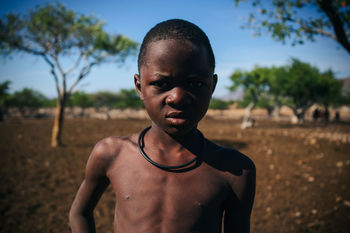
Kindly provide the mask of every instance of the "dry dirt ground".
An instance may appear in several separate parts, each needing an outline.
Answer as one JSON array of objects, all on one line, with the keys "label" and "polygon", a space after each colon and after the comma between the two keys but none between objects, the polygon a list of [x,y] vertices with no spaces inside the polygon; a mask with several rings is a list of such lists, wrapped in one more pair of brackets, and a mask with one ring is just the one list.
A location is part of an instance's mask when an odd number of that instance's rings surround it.
[{"label": "dry dirt ground", "polygon": [[[199,127],[208,138],[222,145],[236,148],[253,159],[257,168],[257,189],[252,218],[252,232],[259,233],[309,232],[336,233],[350,233],[350,123],[330,124],[326,125],[309,123],[302,126],[293,126],[287,123],[259,122],[255,129],[240,130],[238,121],[204,119]],[[52,121],[47,119],[35,120],[10,120],[0,123],[0,232],[31,232],[40,233],[55,232],[60,233],[69,232],[68,217],[68,210],[84,174],[84,167],[91,149],[98,140],[110,135],[124,135],[138,132],[150,123],[144,120],[110,120],[106,121],[93,119],[70,119],[65,122],[63,137],[66,146],[54,149],[49,146],[49,138]],[[95,212],[97,231],[106,233],[112,232],[114,198],[110,188],[102,197]]]}]

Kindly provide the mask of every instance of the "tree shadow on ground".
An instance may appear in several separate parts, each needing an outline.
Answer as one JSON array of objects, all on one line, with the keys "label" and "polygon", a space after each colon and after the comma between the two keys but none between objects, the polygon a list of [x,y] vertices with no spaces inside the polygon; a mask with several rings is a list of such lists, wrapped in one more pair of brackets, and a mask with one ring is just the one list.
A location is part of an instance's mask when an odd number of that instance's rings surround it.
[{"label": "tree shadow on ground", "polygon": [[235,141],[220,139],[213,139],[212,141],[217,144],[224,147],[236,149],[238,150],[246,147],[247,145],[247,143],[240,141]]}]

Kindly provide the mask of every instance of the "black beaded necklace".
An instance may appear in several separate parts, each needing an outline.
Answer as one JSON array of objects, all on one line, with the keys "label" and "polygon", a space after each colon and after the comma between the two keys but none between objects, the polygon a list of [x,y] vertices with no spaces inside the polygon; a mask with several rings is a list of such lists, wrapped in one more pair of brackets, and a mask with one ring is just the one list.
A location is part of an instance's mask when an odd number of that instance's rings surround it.
[{"label": "black beaded necklace", "polygon": [[144,146],[144,136],[147,131],[152,127],[150,126],[146,128],[140,133],[138,140],[138,148],[141,154],[148,162],[157,167],[166,170],[175,170],[184,168],[190,165],[199,159],[199,158],[202,153],[204,146],[205,141],[203,135],[198,131],[200,134],[202,142],[202,146],[201,153],[193,159],[183,164],[174,166],[169,166],[160,164],[156,162],[149,158],[147,154],[144,152],[143,147],[142,145],[141,147],[141,141]]}]

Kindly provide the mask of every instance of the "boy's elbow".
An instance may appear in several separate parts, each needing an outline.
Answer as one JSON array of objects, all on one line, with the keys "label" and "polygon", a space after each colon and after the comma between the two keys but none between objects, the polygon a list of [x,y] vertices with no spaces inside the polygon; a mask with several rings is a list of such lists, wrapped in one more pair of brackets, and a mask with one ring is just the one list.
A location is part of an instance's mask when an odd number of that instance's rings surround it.
[{"label": "boy's elbow", "polygon": [[74,231],[77,221],[77,216],[73,209],[71,208],[69,212],[69,225],[71,229],[72,232],[76,232]]},{"label": "boy's elbow", "polygon": [[78,218],[85,217],[87,217],[92,214],[92,211],[83,211],[73,205],[70,210],[69,213],[69,221],[73,221]]},{"label": "boy's elbow", "polygon": [[71,224],[77,221],[81,218],[89,214],[85,213],[82,211],[73,203],[73,204],[70,209],[69,214],[69,223]]},{"label": "boy's elbow", "polygon": [[75,220],[77,220],[79,215],[76,209],[77,208],[75,208],[72,206],[69,212],[69,223],[71,226],[75,224],[73,223],[77,221]]},{"label": "boy's elbow", "polygon": [[88,232],[95,232],[94,227],[93,213],[91,212],[81,212],[74,208],[71,208],[69,212],[69,225],[73,233]]}]

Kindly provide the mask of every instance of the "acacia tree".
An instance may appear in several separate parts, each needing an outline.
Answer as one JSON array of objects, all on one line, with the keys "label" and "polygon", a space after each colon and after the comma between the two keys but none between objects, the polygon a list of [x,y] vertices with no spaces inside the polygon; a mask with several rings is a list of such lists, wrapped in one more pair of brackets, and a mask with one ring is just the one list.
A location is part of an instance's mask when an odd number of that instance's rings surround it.
[{"label": "acacia tree", "polygon": [[[315,36],[321,35],[334,40],[338,43],[350,54],[350,8],[349,1],[345,0],[274,0],[270,2],[257,0],[251,0],[252,5],[258,9],[258,13],[250,13],[247,24],[242,27],[251,28],[255,31],[255,35],[261,35],[264,30],[271,34],[273,38],[283,42],[287,39],[291,40],[292,45],[301,44],[306,40],[314,41]],[[235,0],[236,6],[245,0]]]},{"label": "acacia tree", "polygon": [[318,82],[318,96],[319,96],[317,101],[318,103],[323,105],[326,110],[328,111],[329,106],[333,105],[334,106],[340,105],[343,101],[343,98],[341,94],[343,83],[339,80],[335,79],[334,74],[332,70],[328,70],[320,75]]},{"label": "acacia tree", "polygon": [[303,121],[306,110],[312,105],[316,103],[322,104],[327,108],[331,104],[336,102],[341,92],[341,83],[335,79],[332,71],[320,72],[318,68],[294,58],[292,58],[289,64],[278,68],[275,74],[274,87],[269,90],[277,95],[290,99],[289,105],[298,119],[299,123]]},{"label": "acacia tree", "polygon": [[341,101],[341,96],[342,82],[334,78],[334,74],[331,70],[321,73],[318,68],[294,58],[292,58],[288,64],[280,67],[256,67],[250,71],[244,71],[237,70],[232,74],[230,78],[233,84],[229,89],[234,90],[239,87],[243,88],[244,94],[244,100],[249,102],[242,124],[243,127],[249,119],[251,112],[256,105],[267,109],[275,105],[279,106],[285,104],[291,108],[298,119],[299,123],[303,121],[306,110],[312,105],[316,103],[322,104],[326,108]]},{"label": "acacia tree", "polygon": [[[58,96],[56,113],[52,133],[51,145],[55,147],[61,144],[61,135],[64,116],[64,110],[68,97],[77,86],[79,82],[87,76],[91,71],[93,67],[108,61],[113,61],[122,62],[129,55],[135,52],[138,44],[122,35],[111,35],[104,31],[104,25],[98,18],[77,13],[58,3],[54,5],[50,4],[39,6],[23,15],[8,14],[0,20],[0,50],[3,55],[7,56],[15,52],[21,52],[40,57],[48,64],[52,76],[54,80]],[[68,57],[75,61],[71,62],[69,67],[65,67],[62,60]]]},{"label": "acacia tree", "polygon": [[243,129],[247,123],[251,118],[251,113],[254,108],[264,93],[266,93],[269,89],[269,81],[273,72],[273,68],[264,67],[260,67],[256,66],[252,71],[243,71],[238,69],[234,71],[235,72],[229,77],[234,84],[228,88],[233,91],[240,87],[243,88],[245,98],[249,99],[250,102],[246,109],[242,124]]}]

